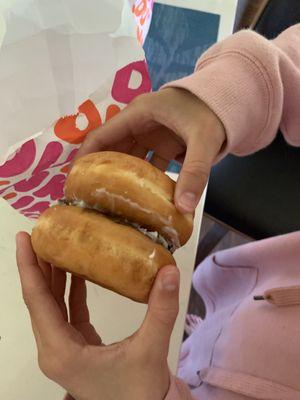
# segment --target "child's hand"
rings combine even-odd
[[[176,188],[175,203],[178,209],[183,212],[193,212],[205,187],[210,171],[211,166],[226,139],[224,127],[219,119],[204,103],[191,93],[182,89],[167,88],[157,92],[143,95],[138,97],[125,109],[102,127],[89,134],[78,153],[77,157],[88,153],[106,150],[112,150],[124,152],[144,158],[149,150],[154,150],[155,154],[151,162],[160,169],[165,170],[172,158],[184,163]]]
[[[168,266],[160,270],[151,294],[147,314],[141,327],[135,334],[121,342],[105,346],[89,320],[89,313],[86,302],[86,286],[83,280],[73,277],[69,297],[69,316],[64,299],[66,274],[59,270],[37,260],[33,252],[28,234],[22,233],[17,235],[17,259],[24,299],[29,311],[37,345],[39,366],[45,375],[66,389],[70,400],[72,395],[76,400],[106,400],[110,399],[127,400],[163,400],[169,388],[169,372],[167,362],[167,357],[170,337],[178,311],[179,272],[175,266]]]

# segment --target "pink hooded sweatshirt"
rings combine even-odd
[[[206,318],[183,344],[177,378],[172,377],[170,389],[165,400],[248,400],[252,399],[271,400],[300,400],[300,232],[256,242],[217,253],[206,259],[196,271],[193,280],[194,287],[204,298],[207,311]],[[271,143],[280,127],[288,143],[300,147],[300,23],[288,29],[271,42],[251,31],[242,31],[209,49],[199,60],[194,74],[167,85],[189,90],[209,105],[222,121],[226,129],[227,143],[221,157],[229,153],[242,156],[259,150]],[[264,295],[269,298],[265,301],[253,301],[253,295]]]

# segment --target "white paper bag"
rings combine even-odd
[[[136,96],[152,89],[142,47],[151,19],[153,0],[50,0],[20,0],[10,1],[0,0],[1,13],[0,24],[0,37],[2,41],[0,51],[0,121],[1,125],[0,142],[0,195],[25,216],[35,218],[53,202],[62,196],[63,187],[68,165],[88,132],[98,127],[118,112]]]

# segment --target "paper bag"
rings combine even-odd
[[[56,200],[63,197],[63,187],[69,164],[87,134],[100,126],[115,115],[136,96],[151,90],[151,86],[142,45],[148,31],[151,19],[153,0],[50,0],[18,0],[10,1],[0,0],[1,13],[0,20],[0,122],[1,126],[0,141],[0,196],[7,200],[13,208],[29,218],[36,218]]]

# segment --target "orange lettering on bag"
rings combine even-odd
[[[136,6],[135,6],[134,10],[134,14],[138,17],[139,17],[144,14],[147,10],[147,0],[141,0],[139,4]]]
[[[58,120],[54,128],[55,135],[62,140],[72,144],[78,144],[82,142],[87,134],[91,131],[99,127],[102,123],[101,117],[95,105],[91,100],[86,100],[78,109],[79,112],[75,115],[64,117]],[[86,118],[88,123],[86,128],[82,129],[76,126],[76,122],[77,118],[80,114],[84,114]]]
[[[120,107],[114,104],[110,104],[112,105],[109,105],[106,111],[106,121],[110,120],[112,118],[116,115],[121,111]]]

